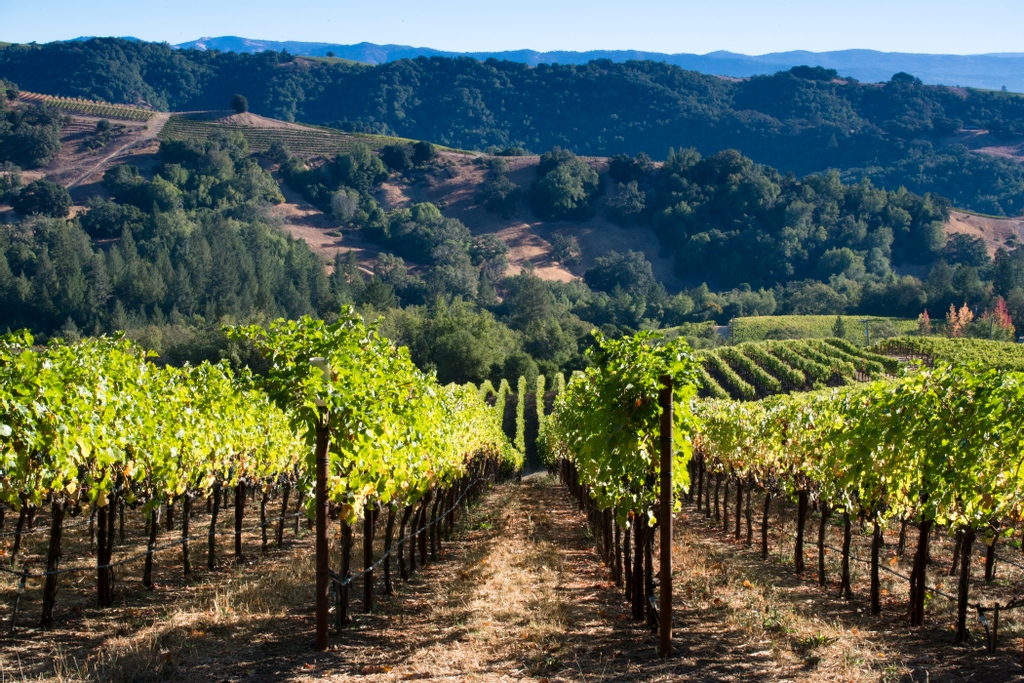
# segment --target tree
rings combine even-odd
[[[930,335],[932,331],[931,319],[926,308],[918,317],[918,331],[919,335],[924,336]]]
[[[639,190],[637,181],[633,180],[624,184],[618,183],[616,194],[608,200],[608,210],[612,220],[623,227],[627,226],[632,222],[639,219],[645,210],[646,202],[646,192]]]
[[[349,188],[342,188],[331,195],[330,210],[331,215],[336,219],[342,222],[348,222],[354,217],[359,206],[360,195],[356,190]]]
[[[812,281],[806,281],[799,283],[792,283],[787,289],[786,312],[795,315],[822,315],[844,310],[847,304],[846,298],[824,283]]]
[[[232,98],[230,104],[231,109],[238,113],[244,113],[249,111],[249,106],[247,98],[240,94],[235,94]]]
[[[950,265],[962,264],[978,268],[989,265],[990,261],[984,240],[978,237],[974,237],[961,233],[956,233],[949,236],[942,255]]]
[[[331,165],[331,169],[340,183],[364,193],[388,178],[389,174],[383,162],[378,156],[374,155],[368,146],[361,144],[356,144],[345,154],[339,154]]]
[[[419,141],[412,144],[412,161],[416,166],[420,166],[430,161],[437,155],[436,148],[431,143],[424,141]]]
[[[381,278],[374,276],[367,283],[359,299],[360,304],[370,306],[379,311],[384,311],[398,307],[398,301],[395,295],[394,287],[384,282]]]
[[[582,260],[582,252],[577,237],[573,235],[569,235],[560,232],[553,235],[551,242],[552,246],[552,255],[556,261],[566,265],[578,265]]]
[[[0,161],[9,160],[24,168],[32,168],[45,165],[61,151],[60,126],[60,114],[37,107],[23,113],[19,110],[14,112],[16,120],[9,133],[4,135],[2,117],[0,117]]]
[[[134,191],[145,182],[136,166],[128,164],[118,164],[108,169],[104,174],[102,182],[103,187],[113,195],[115,199],[123,203],[130,203],[134,198]]]
[[[842,316],[838,315],[834,323],[832,330],[832,335],[838,338],[845,339],[847,334],[845,322]]]
[[[538,168],[539,177],[533,184],[530,193],[531,206],[536,214],[543,220],[584,220],[593,214],[593,203],[600,189],[600,178],[595,170],[584,161],[568,151],[557,147],[541,156]]]
[[[531,272],[523,272],[518,275],[507,279],[508,290],[505,296],[505,306],[508,324],[514,329],[523,330],[533,321],[545,321],[552,316],[554,303],[551,292],[547,284]]]
[[[653,162],[647,154],[641,152],[635,158],[631,158],[627,155],[623,154],[614,155],[609,161],[609,168],[608,172],[611,179],[617,183],[626,184],[632,181],[639,181],[649,174],[653,172],[655,168]]]
[[[22,186],[22,178],[20,169],[15,165],[9,162],[4,162],[0,164],[0,202],[8,202],[15,196]]]
[[[119,237],[126,229],[135,235],[147,227],[148,221],[141,210],[132,205],[122,204],[98,198],[93,198],[89,202],[87,211],[79,217],[82,227],[90,237],[97,238]]]
[[[19,213],[26,215],[41,215],[59,218],[66,217],[73,203],[70,195],[64,187],[51,181],[40,179],[28,184],[12,201],[12,207]]]
[[[509,250],[508,245],[495,234],[488,234],[474,237],[469,251],[474,266],[484,265],[491,266],[500,278],[508,266],[507,254]]]
[[[516,382],[520,376],[526,377],[527,382],[527,386],[535,385],[537,377],[540,372],[537,363],[528,353],[522,351],[518,351],[509,355],[506,360],[502,369],[501,376],[507,379],[512,383]]]
[[[275,140],[271,144],[266,153],[267,159],[273,163],[280,165],[285,164],[289,159],[291,155],[289,151],[281,141]]]
[[[992,315],[996,325],[1010,329],[1012,335],[1012,327],[1013,329],[1012,318],[1008,311],[1006,303],[1003,297],[998,297]]]
[[[633,296],[646,295],[656,284],[651,264],[646,259],[643,252],[631,251],[621,254],[615,251],[609,251],[606,255],[596,258],[593,267],[589,268],[584,275],[584,281],[593,288],[600,291],[611,292],[618,288]]]
[[[383,147],[380,152],[380,158],[391,170],[401,173],[414,167],[413,156],[413,149],[409,144],[401,143],[397,143]]]
[[[4,91],[6,100],[13,102],[18,99],[20,92],[18,85],[6,79],[0,79],[0,90]]]
[[[519,213],[523,194],[521,188],[504,175],[499,175],[485,183],[477,196],[477,201],[488,211],[498,214],[506,219],[514,217]]]
[[[958,311],[954,305],[951,305],[946,317],[947,323],[947,332],[948,336],[956,338],[965,336],[968,329],[974,319],[974,315],[966,302]]]

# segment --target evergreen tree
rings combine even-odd
[[[832,328],[832,336],[838,338],[845,339],[847,332],[845,322],[842,315],[837,316]]]

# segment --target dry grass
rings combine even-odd
[[[542,222],[534,216],[528,205],[524,205],[518,216],[506,219],[485,210],[477,201],[477,195],[487,178],[486,168],[475,163],[476,159],[461,154],[441,153],[449,164],[447,177],[422,178],[415,182],[386,182],[376,193],[377,200],[387,209],[428,201],[442,206],[444,215],[461,220],[474,235],[494,234],[509,246],[509,274],[516,274],[529,267],[541,279],[566,282],[581,276],[593,265],[596,259],[611,250],[622,252],[629,250],[642,251],[651,263],[655,276],[673,292],[683,286],[674,273],[672,258],[665,258],[653,232],[644,229],[619,227],[605,217],[606,195],[598,200],[596,215],[582,222]],[[556,233],[574,236],[579,242],[582,254],[582,262],[571,267],[554,260],[552,242]],[[536,176],[537,156],[506,158],[510,166],[509,179],[525,190],[529,189]],[[607,172],[607,159],[586,158],[598,172]]]
[[[962,233],[974,238],[984,239],[989,255],[993,256],[999,248],[1013,249],[1021,244],[1024,239],[1024,219],[1019,217],[1011,218],[998,218],[961,212],[953,211],[946,225],[946,234]]]
[[[812,569],[806,581],[793,577],[779,518],[772,518],[774,561],[762,563],[757,553],[733,542],[691,508],[680,515],[676,534],[675,654],[664,661],[656,656],[657,637],[629,618],[628,605],[600,562],[582,515],[550,477],[536,474],[517,484],[496,485],[459,525],[455,541],[446,544],[440,559],[398,586],[395,596],[381,596],[373,613],[359,611],[360,585],[353,588],[354,624],[342,634],[331,634],[332,648],[321,654],[312,648],[312,538],[306,535],[259,559],[255,534],[245,539],[253,559],[243,568],[224,566],[189,585],[177,579],[175,555],[157,563],[157,591],[145,591],[133,581],[137,566],[119,575],[115,609],[94,609],[91,575],[61,588],[56,629],[44,632],[24,628],[0,642],[0,681],[305,681],[320,680],[384,682],[411,680],[491,682],[514,680],[586,683],[605,681],[655,682],[670,681],[1018,681],[1010,635],[1020,627],[1004,625],[1003,649],[999,655],[987,656],[978,643],[953,647],[946,606],[929,604],[929,627],[917,631],[904,627],[901,587],[890,583],[882,619],[866,615],[865,571],[857,567],[854,602],[837,599],[835,587],[818,589]],[[34,587],[26,597],[26,614],[37,615]],[[197,564],[206,557],[196,549]]]
[[[761,563],[759,550],[747,548],[720,530],[721,526],[690,508],[682,514],[675,559],[686,607],[717,612],[721,619],[748,632],[751,646],[767,653],[795,679],[811,681],[1009,681],[1022,679],[1018,657],[1022,624],[1017,613],[1004,614],[1000,628],[1000,652],[991,656],[984,651],[984,632],[973,613],[967,621],[974,637],[967,645],[954,645],[955,605],[940,597],[928,600],[925,627],[909,629],[906,618],[908,585],[889,573],[882,573],[882,616],[869,615],[869,567],[851,562],[853,601],[838,599],[840,554],[826,551],[827,586],[821,589],[817,582],[816,540],[817,518],[811,516],[805,553],[808,569],[802,580],[792,573],[794,511],[791,505],[777,506],[770,521],[770,562]],[[995,584],[985,587],[981,581],[983,562],[976,549],[971,602],[1006,602],[1020,585],[1021,576],[1012,568],[1000,563]],[[933,538],[928,584],[955,593],[955,580],[945,576],[953,553],[947,538],[936,534]],[[902,562],[895,557],[896,532],[886,533],[885,564],[906,575],[914,546],[908,531],[908,551]],[[855,530],[852,555],[869,557],[869,538]],[[841,527],[829,527],[829,544],[839,545]],[[759,520],[755,520],[755,545],[758,541]]]

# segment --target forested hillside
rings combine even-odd
[[[211,122],[198,134],[167,133],[146,152],[113,161],[88,187],[73,188],[78,204],[63,186],[45,178],[67,158],[61,147],[99,143],[102,156],[115,123],[64,116],[47,106],[4,98],[0,102],[8,136],[32,145],[0,143],[0,151],[47,149],[58,159],[25,172],[9,162],[0,172],[2,198],[14,211],[0,209],[0,327],[69,336],[123,329],[172,363],[245,353],[229,346],[218,331],[221,323],[315,314],[331,319],[343,304],[356,304],[368,318],[383,317],[383,332],[410,347],[414,361],[448,381],[514,378],[581,368],[595,327],[614,337],[644,328],[677,327],[696,345],[714,345],[718,339],[708,324],[746,315],[839,314],[916,316],[928,307],[935,314],[966,303],[980,315],[997,308],[1024,322],[1024,261],[1019,250],[1001,249],[992,261],[982,241],[959,235],[947,240],[943,232],[950,205],[940,198],[878,189],[867,182],[846,185],[835,173],[797,179],[731,151],[705,157],[693,149],[674,152],[659,166],[643,154],[590,160],[557,147],[539,156],[486,156],[441,151],[428,143],[383,139],[377,152],[355,140],[331,159],[294,153],[277,140],[264,153],[253,153],[238,125]],[[304,240],[289,237],[277,206],[301,194],[339,245],[329,266]],[[522,272],[510,271],[510,234],[526,232],[548,246],[543,258],[574,280],[544,281],[519,257]],[[375,243],[376,256],[361,262],[350,245]],[[47,145],[55,131],[87,128],[58,138],[55,151]],[[655,236],[661,241],[646,253],[634,250]]]
[[[557,146],[536,157],[513,149],[490,155],[446,151],[424,141],[336,134],[335,147],[312,150],[305,143],[323,131],[242,114],[179,117],[159,131],[145,122],[125,123],[59,110],[60,102],[21,97],[12,83],[0,80],[0,205],[0,264],[0,329],[26,327],[44,336],[124,330],[172,362],[240,354],[219,333],[220,324],[313,314],[331,319],[344,304],[356,304],[368,318],[382,317],[384,333],[410,347],[414,361],[448,381],[484,381],[579,369],[595,326],[613,337],[646,328],[677,328],[698,346],[719,343],[709,324],[749,315],[798,314],[918,317],[926,308],[938,319],[953,305],[988,321],[998,312],[1024,327],[1024,253],[1009,236],[996,244],[962,234],[945,234],[951,204],[941,196],[880,188],[868,181],[846,182],[837,171],[799,176],[759,163],[733,149],[706,155],[691,147],[671,151],[660,165],[645,154],[584,157]],[[317,220],[295,231],[287,210],[298,203]],[[524,257],[517,234],[533,238],[534,257]],[[444,60],[404,67],[469,66]],[[985,322],[965,329],[992,334],[995,327]],[[285,62],[281,72],[299,73],[297,65]]]
[[[1024,92],[1024,82],[1021,78],[1022,55],[1001,53],[965,55],[959,54],[929,54],[853,49],[823,52],[795,51],[751,55],[719,50],[705,54],[665,53],[640,50],[537,51],[528,49],[478,52],[451,52],[424,47],[374,43],[342,44],[252,39],[234,36],[203,37],[173,46],[182,49],[218,50],[222,52],[257,53],[269,50],[313,57],[335,57],[368,64],[376,64],[420,57],[469,57],[482,61],[489,59],[518,62],[534,66],[541,64],[585,64],[591,61],[605,59],[615,62],[646,60],[661,62],[708,74],[741,78],[787,70],[795,66],[811,64],[834,69],[863,81],[876,82],[886,81],[895,73],[902,71],[916,75],[926,83]]]
[[[739,81],[708,76],[660,63],[596,61],[583,65],[529,67],[518,63],[440,58],[405,60],[371,67],[338,60],[298,58],[282,53],[241,54],[172,49],[166,45],[110,39],[0,49],[0,74],[27,90],[149,105],[162,110],[224,109],[226,93],[244,93],[254,113],[285,119],[332,125],[346,130],[388,133],[468,149],[523,147],[538,153],[557,145],[586,156],[645,152],[655,159],[664,159],[671,148],[694,148],[705,155],[732,148],[755,160],[798,175],[837,168],[851,181],[868,176],[886,188],[937,193],[960,206],[987,213],[1016,215],[1024,206],[1024,172],[1011,153],[977,154],[976,133],[987,130],[994,139],[985,145],[1017,149],[1024,131],[1024,98],[1006,93],[924,85],[911,75],[897,74],[886,84],[862,84],[827,69],[798,67],[786,72]]]

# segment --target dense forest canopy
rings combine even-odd
[[[1015,161],[972,154],[963,145],[949,144],[950,136],[967,127],[1017,139],[1024,133],[1024,98],[1013,94],[924,85],[911,75],[897,74],[885,84],[862,84],[827,69],[806,67],[740,81],[708,76],[662,63],[594,61],[583,65],[538,65],[456,58],[421,58],[371,66],[296,58],[285,53],[242,54],[172,49],[169,45],[110,39],[9,47],[0,50],[0,75],[31,91],[149,105],[163,110],[225,109],[225,93],[242,93],[255,114],[363,131],[389,133],[469,149],[522,147],[539,152],[558,146],[583,155],[646,154],[662,160],[670,148],[693,148],[706,155],[735,148],[754,160],[799,175],[835,168],[854,181],[867,176],[886,188],[938,193],[965,207],[993,214],[1018,214],[1024,207],[1024,172]]]

